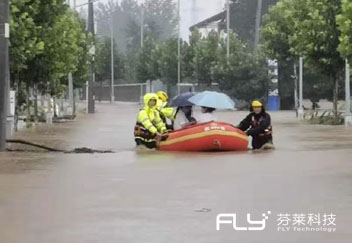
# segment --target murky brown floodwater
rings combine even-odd
[[[79,121],[57,125],[53,128],[40,126],[15,135],[35,142],[67,149],[78,147],[115,150],[116,154],[76,154],[16,152],[12,153],[0,153],[0,243],[84,243],[89,242],[120,243],[149,242],[155,243],[176,242],[206,243],[235,242],[310,242],[350,242],[352,237],[352,130],[339,127],[299,124],[293,112],[271,112],[274,123],[274,140],[277,150],[258,153],[250,152],[232,153],[138,153],[134,152],[133,130],[137,109],[137,105],[116,105],[100,104],[95,115],[80,116]],[[277,213],[336,213],[336,232],[277,232]],[[216,215],[220,213],[236,213],[244,217],[247,212],[257,216],[269,210],[273,211],[265,230],[242,232],[232,230],[230,226],[216,232]],[[217,115],[221,120],[236,123],[247,113],[243,112],[224,112]]]

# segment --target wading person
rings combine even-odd
[[[165,125],[160,117],[159,113],[156,108],[158,98],[156,94],[147,93],[144,97],[144,108],[140,110],[137,118],[137,122],[134,131],[135,140],[137,147],[142,148],[139,146],[144,146],[150,149],[156,148],[157,144],[157,139],[162,137],[166,130]]]
[[[248,136],[252,136],[252,149],[273,149],[273,143],[272,132],[271,119],[269,114],[265,110],[261,102],[256,100],[251,103],[250,114],[244,119],[243,119],[237,127],[243,131],[245,131]]]

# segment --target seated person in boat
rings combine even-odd
[[[161,135],[167,131],[165,125],[160,117],[159,113],[156,109],[157,101],[158,98],[156,94],[149,93],[144,96],[144,108],[140,110],[137,118],[137,122],[135,126],[134,132],[135,140],[137,146],[144,146],[151,149],[156,147],[156,138],[163,136]]]
[[[174,129],[176,130],[184,128],[188,126],[193,125],[197,123],[196,119],[192,116],[192,106],[185,106],[183,107],[179,107],[177,108],[174,123]]]
[[[163,91],[158,91],[156,94],[158,97],[156,108],[159,113],[161,119],[162,119],[168,130],[173,130],[173,126],[172,124],[174,120],[175,118],[176,109],[175,109],[171,107],[167,107],[168,101],[169,99],[167,93]],[[171,123],[171,124],[168,124],[167,122],[167,118]]]
[[[250,110],[250,114],[244,119],[240,123],[237,127],[243,131],[245,131],[248,136],[252,136],[252,145],[253,149],[266,149],[273,148],[272,128],[270,114],[266,113],[265,109],[260,101],[255,100],[252,103]]]
[[[203,107],[202,105],[201,110],[201,114],[200,114],[197,116],[196,117],[197,123],[204,123],[212,121],[216,121],[217,119],[215,115],[214,114],[215,108],[207,107]]]

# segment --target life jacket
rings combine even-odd
[[[151,141],[155,140],[156,135],[151,133],[149,130],[144,127],[141,123],[137,122],[134,129],[134,134],[135,138],[137,138],[141,139],[145,141]]]
[[[151,99],[153,99],[157,100],[157,96],[154,94],[149,94],[149,93],[144,96],[144,108],[139,111],[136,124],[135,126],[134,133],[135,139],[140,139],[147,142],[152,141],[155,139],[156,135],[155,135],[158,131],[162,133],[166,130],[165,126],[162,120],[161,120],[158,112],[154,107],[150,108],[148,104]]]
[[[252,117],[251,126],[254,128],[260,126],[264,119],[264,117],[262,116],[260,116],[259,120],[255,119],[255,118],[254,114]],[[265,129],[264,133],[260,133],[259,136],[264,137],[271,137],[272,135],[273,130],[271,125],[270,125]]]

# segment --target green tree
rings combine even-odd
[[[193,60],[194,72],[194,76],[198,83],[209,85],[214,81],[212,75],[212,66],[217,65],[219,54],[218,56],[218,52],[220,45],[220,39],[219,34],[215,31],[211,31],[208,36],[200,39],[197,43],[195,47],[195,51]]]
[[[65,87],[62,83],[67,76],[68,72],[73,72],[76,76],[83,77],[82,70],[86,70],[86,56],[85,52],[89,44],[89,39],[85,33],[83,22],[79,19],[78,15],[69,9],[64,0],[11,0],[11,51],[10,55],[11,63],[11,74],[15,81],[15,85],[19,90],[25,87],[27,99],[19,98],[18,100],[27,100],[27,107],[29,107],[29,100],[30,88],[34,89],[34,94],[40,92],[45,93],[49,93],[54,96],[60,96],[65,91]]]
[[[157,61],[158,73],[158,78],[159,78],[169,86],[173,86],[177,84],[178,78],[178,58],[177,54],[178,46],[178,38],[169,38],[169,39],[165,41],[165,43],[158,45],[155,52],[154,53],[154,58],[153,59]]]
[[[32,1],[31,5],[28,5],[27,0],[12,0],[10,6],[10,25],[11,31],[10,42],[10,64],[11,76],[16,77],[17,81],[19,72],[26,68],[27,68],[26,62],[30,60],[43,51],[44,47],[44,42],[40,39],[39,34],[41,27],[36,24],[34,20],[34,16],[38,15],[40,0]]]
[[[140,50],[136,67],[136,76],[138,81],[140,82],[144,82],[148,80],[155,80],[158,76],[157,72],[158,70],[156,67],[157,64],[153,58],[153,51],[155,51],[156,45],[156,44],[153,38],[147,37],[144,41],[143,48]]]
[[[268,92],[269,84],[268,69],[266,68],[265,57],[253,55],[249,50],[247,46],[244,43],[238,39],[237,35],[231,33],[230,40],[230,48],[231,50],[229,58],[226,57],[226,39],[221,39],[221,47],[218,54],[219,58],[219,62],[211,68],[215,79],[218,83],[219,81],[220,89],[234,98],[249,101],[255,98],[267,99],[266,98]]]
[[[98,32],[99,35],[110,35],[111,17],[111,13],[113,13],[114,31],[118,46],[123,52],[128,51],[134,52],[140,48],[141,39],[140,28],[141,30],[142,6],[135,0],[122,0],[120,4],[111,0],[107,4],[99,3],[96,16],[99,27]],[[177,9],[173,0],[148,0],[143,3],[144,15],[144,37],[152,37],[157,43],[161,43],[176,33],[177,21]]]
[[[265,53],[266,56],[272,59],[277,59],[279,67],[278,80],[278,87],[280,99],[280,106],[284,109],[290,109],[294,107],[294,87],[295,79],[291,77],[294,75],[294,63],[298,61],[298,57],[290,51],[291,47],[289,40],[289,38],[294,32],[294,24],[290,12],[292,1],[279,1],[274,7],[270,8],[269,13],[264,16],[264,21],[262,29],[261,27],[262,46],[261,50]]]
[[[52,31],[48,32],[47,41],[46,55],[51,58],[48,59],[52,61],[47,64],[51,64],[51,74],[52,79],[59,79],[64,76],[65,76],[70,72],[74,72],[78,70],[79,57],[83,54],[84,48],[82,48],[82,42],[86,42],[86,35],[77,14],[70,10],[67,11],[67,12],[59,16],[56,20],[52,28]]]
[[[152,36],[158,41],[162,41],[166,40],[176,33],[177,21],[177,8],[176,4],[174,0],[146,0],[144,4],[145,12],[145,22],[147,27],[146,34]]]
[[[257,5],[258,0],[231,0],[230,9],[230,28],[237,34],[240,40],[244,42],[248,47],[252,48],[254,44],[255,32],[256,14],[258,3]],[[267,13],[269,6],[273,5],[279,0],[262,0],[262,7],[261,16]],[[224,22],[222,26],[223,29],[226,29],[226,23]]]
[[[330,81],[334,86],[333,91],[334,115],[337,116],[338,96],[338,80],[341,79],[341,74],[344,67],[344,60],[342,59],[338,50],[340,32],[337,26],[336,20],[336,16],[341,13],[341,0],[306,0],[296,7],[294,14],[294,19],[295,31],[294,35],[290,36],[290,42],[292,46],[292,50],[295,54],[304,56],[307,62],[322,72],[330,77]],[[307,10],[308,14],[302,14],[302,10]]]
[[[194,83],[196,83],[197,82],[198,72],[197,66],[195,61],[197,60],[196,55],[197,54],[196,49],[197,45],[201,39],[202,38],[201,34],[198,29],[194,29],[196,30],[193,30],[189,38],[189,43],[185,42],[182,49],[181,48],[182,54],[182,67],[181,69],[182,73],[183,81]]]
[[[74,86],[77,87],[83,87],[88,79],[89,71],[89,66],[92,60],[92,56],[89,52],[93,44],[94,37],[90,34],[85,31],[86,27],[85,28],[86,23],[84,19],[80,19],[81,29],[84,36],[79,42],[79,45],[82,51],[80,56],[79,54],[78,58],[77,69],[72,73],[73,75]]]
[[[337,21],[340,32],[341,30],[340,41],[339,50],[342,56],[348,58],[350,63],[352,63],[352,2],[348,0],[342,0],[342,13],[337,16]]]
[[[96,64],[96,72],[97,80],[102,81],[106,80],[111,79],[111,39],[107,37],[104,37],[96,43],[96,54],[95,58]],[[113,46],[114,54],[114,75],[115,79],[123,79],[125,76],[124,70],[125,70],[124,62],[124,58],[122,54],[119,53],[116,43],[115,42]]]
[[[266,24],[262,31],[265,41],[266,50],[268,54],[285,60],[294,58],[298,56],[303,56],[310,69],[314,70],[313,73],[321,73],[329,77],[330,82],[333,87],[334,114],[337,115],[338,92],[338,86],[344,66],[344,61],[341,57],[338,48],[340,44],[340,32],[337,25],[336,18],[341,12],[341,0],[298,0],[294,1],[284,0],[280,0],[276,6],[272,8],[269,14],[266,18]],[[329,85],[324,85],[320,87],[329,87]]]

